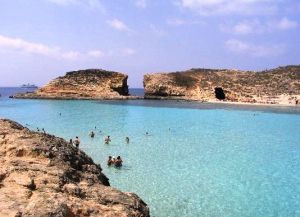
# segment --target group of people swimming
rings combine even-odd
[[[70,139],[69,143],[76,146],[76,148],[78,148],[80,144],[80,140],[78,136],[76,136],[74,140],[72,139]],[[109,135],[104,139],[105,144],[109,144],[111,141],[111,139]],[[95,134],[93,131],[90,133],[90,137],[93,138],[94,138]],[[129,137],[126,137],[125,140],[127,144],[131,141],[130,140]]]
[[[117,158],[110,156],[109,156],[107,161],[107,165],[110,166],[114,165],[116,167],[121,167],[123,162],[122,158],[119,156]]]
[[[109,156],[107,161],[107,165],[110,166],[121,167],[123,162],[122,158],[119,156],[118,155],[116,159],[114,156]],[[77,148],[79,148],[80,142],[80,140],[78,136],[76,136],[74,140],[72,139],[71,138],[69,143],[73,145]],[[111,138],[109,134],[104,140],[105,144],[109,144],[111,142]],[[92,130],[89,134],[90,137],[93,138],[95,137],[95,132],[93,131]],[[130,141],[129,137],[126,137],[125,140],[126,143],[128,144]],[[147,132],[144,134],[147,136],[151,135]],[[96,130],[96,127],[95,128]]]
[[[105,144],[109,144],[111,142],[111,138],[109,134],[107,137],[106,136],[104,140]],[[92,139],[93,137],[94,139],[95,135],[94,131],[91,131],[89,135]],[[125,140],[127,144],[131,141],[130,140],[129,137],[126,137]]]
[[[110,166],[114,165],[116,167],[121,167],[123,162],[122,158],[119,155],[117,158],[110,156],[108,158],[107,165]],[[80,142],[80,140],[78,136],[76,136],[74,140],[72,139],[71,138],[69,143],[72,145],[75,145],[76,148],[79,148]],[[111,141],[110,136],[107,136],[105,139],[105,143],[107,144]],[[126,137],[126,142],[129,143],[129,137]],[[93,136],[93,138],[92,135],[91,136],[93,139],[94,135]]]
[[[111,139],[109,135],[104,139],[105,143],[105,144],[109,144],[111,141]],[[126,137],[125,140],[128,145],[130,141],[129,137]]]

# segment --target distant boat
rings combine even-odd
[[[38,86],[31,84],[27,83],[29,84],[25,84],[21,85],[21,88],[38,88]]]

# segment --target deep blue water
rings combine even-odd
[[[7,87],[3,88],[3,87],[1,88],[0,86],[0,96],[1,94],[0,101],[1,99],[3,100],[7,100],[8,97],[16,93],[22,93],[31,92],[35,90],[35,88],[27,88],[11,87]]]
[[[48,132],[69,140],[77,135],[81,138],[82,143],[80,147],[102,165],[104,172],[110,179],[111,185],[125,191],[132,191],[141,196],[150,207],[152,216],[160,217],[169,216],[179,217],[183,216],[192,217],[196,216],[219,217],[300,217],[300,109],[295,107],[266,107],[221,105],[174,101],[146,101],[142,100],[130,101],[77,101],[21,100],[2,98],[0,102],[0,117],[6,117],[28,125],[30,129],[43,128]],[[119,170],[105,164],[108,155],[122,155],[125,165]],[[109,134],[112,138],[111,145],[104,145],[103,138]],[[91,130],[96,130],[96,136],[93,140],[87,136]],[[127,135],[130,139],[130,144],[124,143]],[[7,90],[0,89],[1,94],[12,90]]]
[[[144,89],[142,88],[130,88],[129,91],[130,96],[131,95],[140,96],[144,96]]]

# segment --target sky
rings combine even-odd
[[[92,68],[96,68],[121,72],[129,75],[128,83],[131,88],[143,86],[143,75],[147,73],[165,72],[185,70],[192,68],[223,68],[247,70],[263,70],[291,64],[300,64],[300,0],[294,0],[0,0],[0,86],[18,86],[25,83],[33,83],[41,86],[69,71]]]

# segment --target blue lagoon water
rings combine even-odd
[[[105,173],[110,179],[111,185],[124,191],[136,192],[149,205],[152,216],[159,217],[203,216],[210,217],[300,217],[300,110],[296,108],[272,107],[231,106],[169,101],[63,101],[37,100],[14,100],[1,97],[0,103],[0,117],[9,118],[28,125],[30,129],[43,128],[48,132],[64,138],[68,140],[78,135],[82,140],[81,148],[91,156],[95,162],[101,164]],[[105,166],[108,155],[121,155],[124,161],[124,166],[120,169]],[[112,141],[111,145],[105,145],[103,139],[106,135],[111,135]],[[96,136],[93,140],[87,136],[91,130],[96,131]],[[130,144],[124,143],[127,135],[130,139]]]

